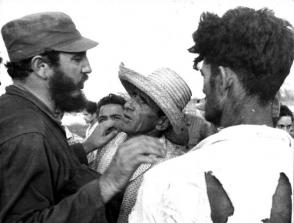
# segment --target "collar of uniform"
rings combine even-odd
[[[51,111],[48,106],[47,106],[39,99],[26,89],[18,85],[11,85],[7,87],[6,88],[6,92],[7,94],[16,95],[25,99],[29,101],[37,107],[51,119],[59,125],[61,126],[61,122],[57,117],[56,113]]]

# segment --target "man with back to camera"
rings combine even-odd
[[[193,38],[195,45],[188,51],[199,54],[194,61],[194,68],[198,69],[199,62],[203,61],[200,71],[204,80],[203,91],[206,95],[205,114],[206,119],[216,125],[223,128],[220,132],[207,138],[201,142],[189,152],[184,155],[158,165],[145,174],[144,181],[138,193],[137,201],[128,221],[132,223],[161,222],[227,222],[232,223],[279,222],[283,223],[291,222],[291,183],[293,189],[293,141],[289,134],[273,128],[272,113],[272,103],[276,94],[290,71],[294,56],[294,45],[293,28],[290,23],[275,16],[273,12],[267,9],[256,10],[244,7],[239,7],[228,11],[221,17],[211,13],[202,13],[198,28],[194,33]]]
[[[104,204],[114,195],[123,188],[139,164],[143,163],[152,163],[165,154],[161,148],[161,143],[151,137],[138,137],[128,141],[120,147],[107,171],[101,176],[84,165],[82,166],[67,143],[64,131],[60,124],[59,113],[80,110],[85,105],[85,98],[81,90],[91,70],[86,51],[96,46],[96,42],[81,36],[70,17],[62,12],[45,12],[26,16],[9,22],[2,27],[2,35],[11,61],[6,64],[7,70],[13,81],[13,85],[7,87],[5,94],[0,97],[0,172],[1,176],[0,187],[0,222],[97,222],[106,222],[104,211]],[[106,135],[105,131],[113,126],[105,124],[99,126],[83,144],[85,151],[90,151],[94,148],[102,146],[115,135],[115,131]]]

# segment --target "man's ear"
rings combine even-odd
[[[164,115],[162,116],[161,116],[157,122],[156,127],[156,129],[160,131],[164,131],[170,126],[170,122],[166,116]]]
[[[48,79],[51,74],[51,69],[48,63],[42,56],[38,55],[36,56],[34,56],[31,61],[31,68],[38,77],[43,79],[46,80]]]
[[[221,66],[219,66],[219,75],[220,81],[219,86],[221,95],[225,95],[230,90],[233,85],[234,79],[235,78],[233,74],[235,73],[229,68]]]

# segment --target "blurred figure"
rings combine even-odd
[[[293,122],[293,114],[289,108],[285,105],[281,105],[280,107],[280,111],[278,120],[277,121],[276,128],[282,129],[290,134],[292,134]]]
[[[83,111],[84,120],[88,126],[85,133],[85,138],[88,138],[97,126],[98,124],[97,115],[96,113],[97,109],[97,105],[96,103],[91,101],[87,101],[87,102]]]
[[[69,145],[72,145],[77,143],[81,143],[85,140],[83,138],[76,134],[70,131],[68,127],[67,126],[62,124],[62,120],[64,116],[64,112],[57,110],[55,111],[56,117],[59,121],[60,121],[61,125],[63,128],[65,132],[66,138]],[[86,162],[85,162],[86,164],[88,163]],[[80,157],[79,158],[80,160]]]

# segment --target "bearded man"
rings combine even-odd
[[[0,222],[72,222],[106,222],[104,211],[104,204],[113,196],[124,187],[136,168],[143,162],[152,163],[156,161],[156,157],[148,157],[152,154],[158,157],[164,155],[159,141],[150,137],[137,137],[121,146],[108,170],[101,176],[84,165],[80,163],[67,143],[64,130],[60,122],[60,113],[80,110],[84,107],[86,100],[81,90],[92,70],[85,52],[96,46],[97,42],[86,38],[81,35],[68,15],[60,12],[45,12],[26,16],[9,22],[2,27],[2,34],[10,60],[6,65],[9,74],[13,81],[13,85],[7,87],[5,94],[0,97],[0,181]],[[90,136],[84,145],[86,151],[102,146],[114,136],[115,132],[104,134],[111,126],[102,124],[93,131],[94,137]]]

